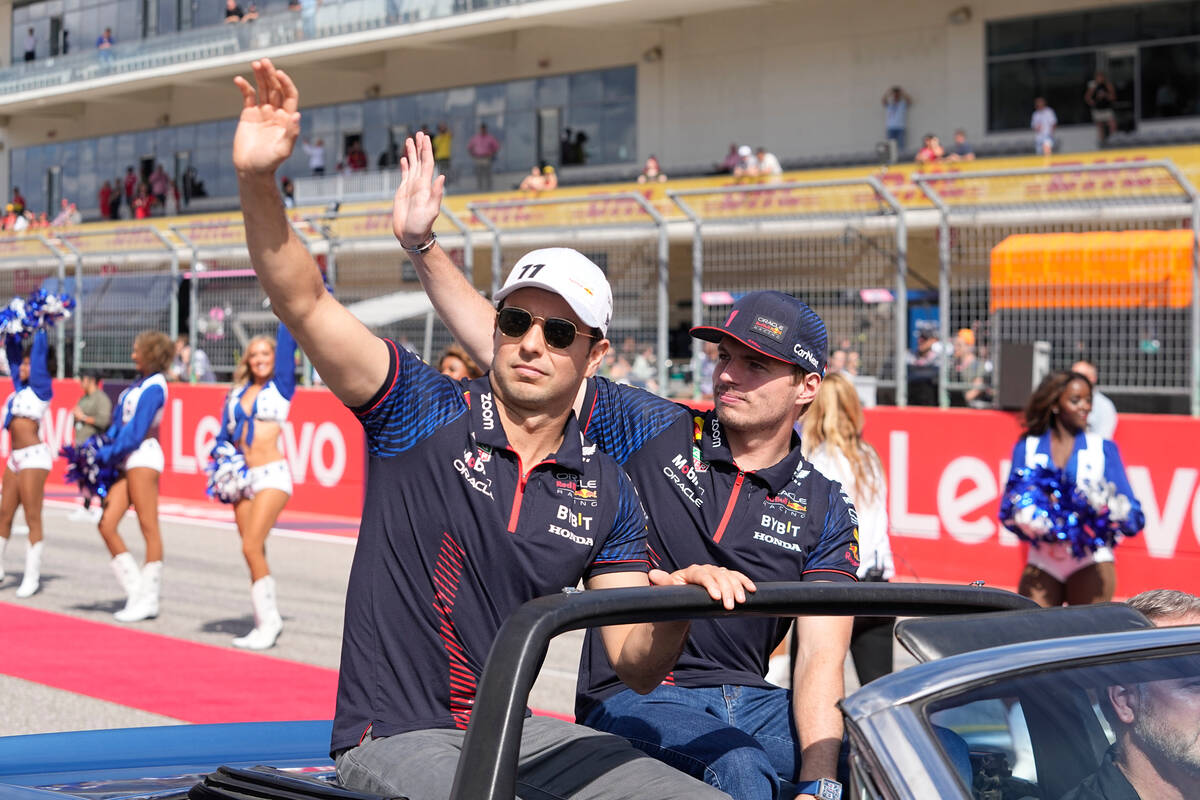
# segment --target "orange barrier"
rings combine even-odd
[[[991,250],[991,311],[1000,309],[1095,308],[1186,308],[1191,304],[1192,280],[1192,232],[1188,230],[1021,234],[1007,237]]]

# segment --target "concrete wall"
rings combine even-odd
[[[908,123],[910,145],[926,130],[948,137],[955,127],[965,127],[975,141],[985,137],[985,21],[991,19],[1118,4],[1123,0],[974,0],[967,22],[950,22],[950,12],[963,6],[962,0],[794,0],[652,22],[609,20],[603,23],[571,26],[571,16],[551,28],[534,16],[525,30],[415,44],[400,37],[384,52],[338,52],[336,59],[307,54],[280,60],[298,81],[304,106],[354,101],[376,86],[381,96],[629,64],[639,65],[639,156],[655,153],[665,164],[702,164],[721,160],[730,141],[766,145],[783,158],[869,151],[884,133],[880,97],[888,86],[900,83],[915,99]],[[171,125],[235,117],[240,102],[227,71],[198,69],[186,81],[116,97],[94,96],[59,108],[52,117],[33,112],[14,115],[7,126],[8,147],[152,128],[167,119]],[[1087,127],[1063,130],[1066,149],[1090,149],[1094,133]],[[11,8],[0,4],[0,21]],[[662,57],[645,56],[657,47]]]

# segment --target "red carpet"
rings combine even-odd
[[[328,719],[333,715],[337,678],[336,671],[260,655],[211,646],[0,602],[0,673],[56,688],[194,723]]]

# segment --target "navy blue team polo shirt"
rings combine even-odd
[[[369,727],[375,738],[429,728],[465,728],[469,722],[477,681],[498,628],[510,613],[526,600],[560,591],[596,574],[647,570],[644,514],[631,484],[615,461],[584,438],[573,414],[567,421],[561,447],[539,464],[526,467],[510,448],[496,409],[489,376],[459,383],[443,376],[389,340],[390,364],[386,381],[372,401],[354,410],[365,428],[370,459],[362,520],[347,591],[342,652],[332,743],[333,752],[357,745]]]
[[[715,412],[699,412],[639,390],[598,378],[589,382],[580,416],[585,434],[625,468],[650,514],[647,546],[652,566],[669,571],[705,562],[741,571],[755,581],[829,580],[855,581],[859,563],[857,517],[837,482],[830,481],[803,459],[795,434],[789,454],[775,466],[753,472],[741,471],[734,462],[725,434]],[[769,655],[785,635],[791,619],[760,617],[693,620],[688,641],[667,683],[688,687],[708,687],[726,684],[764,687]],[[600,641],[590,630],[583,649],[576,705],[576,718],[584,717],[593,704],[624,688],[607,661]]]

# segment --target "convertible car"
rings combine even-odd
[[[569,592],[528,602],[504,624],[484,670],[451,797],[457,800],[509,800],[514,797],[516,755],[527,697],[553,635],[582,627],[642,620],[746,614],[777,616],[804,614],[900,616],[896,636],[920,663],[867,685],[842,701],[849,736],[845,798],[912,800],[948,798],[1057,800],[1098,767],[1114,736],[1099,709],[1099,697],[1109,685],[1182,678],[1200,680],[1200,627],[1155,628],[1137,612],[1121,604],[1043,610],[1011,592],[974,586],[765,583],[743,608],[727,613],[696,587]],[[294,722],[95,731],[0,738],[0,798],[43,799],[191,798],[195,800],[380,800],[338,787],[328,755],[329,722]]]

